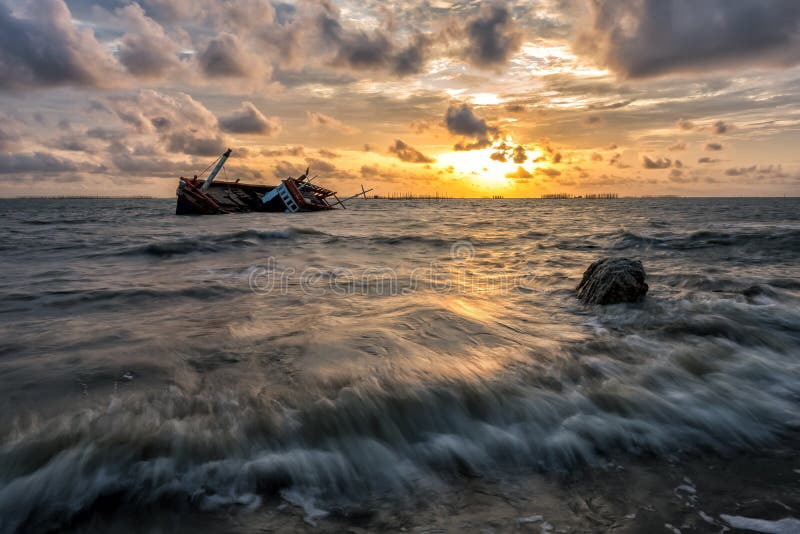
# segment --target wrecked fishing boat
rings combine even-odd
[[[215,180],[233,151],[229,148],[207,168],[213,168],[204,181],[196,175],[191,179],[180,177],[177,192],[176,215],[202,215],[253,212],[282,212],[289,213],[330,210],[345,207],[344,202],[363,195],[366,200],[366,193],[370,191],[363,188],[361,192],[341,200],[337,196],[336,192],[312,183],[316,176],[309,177],[310,168],[298,178],[288,177],[275,186],[269,185],[243,183],[238,180],[232,181],[219,181]]]

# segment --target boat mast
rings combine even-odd
[[[230,155],[232,151],[231,149],[227,149],[219,159],[216,165],[207,178],[203,184],[200,189],[203,192],[207,191],[211,185],[213,181],[224,165],[226,161]]]

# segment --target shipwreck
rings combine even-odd
[[[204,181],[201,177],[206,171],[189,179],[180,176],[177,191],[176,215],[201,215],[254,212],[276,212],[289,213],[345,209],[345,201],[362,196],[366,199],[368,191],[361,187],[363,191],[343,199],[337,198],[337,192],[311,182],[318,177],[309,177],[310,168],[302,175],[296,178],[288,177],[276,185],[270,185],[243,183],[239,180],[231,181],[215,180],[233,151],[229,148],[207,168],[211,170]]]

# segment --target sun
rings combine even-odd
[[[535,161],[542,156],[542,152],[537,148],[527,148],[527,160],[521,164],[516,163],[507,155],[504,161],[492,158],[492,155],[498,153],[498,148],[503,142],[510,147],[516,146],[511,138],[496,142],[492,147],[477,150],[448,152],[437,155],[437,166],[444,168],[452,168],[454,174],[461,175],[473,181],[475,186],[488,191],[511,187],[514,183],[513,179],[507,177],[507,175],[515,172],[521,166],[530,172],[542,165]]]

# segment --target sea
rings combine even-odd
[[[614,199],[356,200],[346,210],[293,214],[258,213],[195,217],[175,215],[171,199],[5,199],[0,205],[0,532],[264,532],[268,531],[549,532],[718,532],[737,523],[800,530],[800,251],[800,200],[795,198],[626,198]],[[605,256],[642,260],[650,290],[642,303],[587,307],[575,299],[575,288],[590,263]]]

